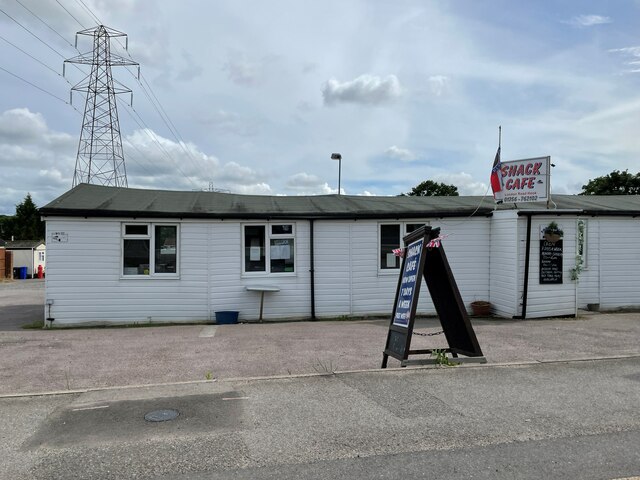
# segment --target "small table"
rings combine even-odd
[[[262,322],[263,318],[263,314],[264,296],[265,292],[276,292],[280,291],[280,288],[275,286],[269,285],[254,285],[250,286],[246,286],[246,291],[257,291],[261,293],[259,321]]]

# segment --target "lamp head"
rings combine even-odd
[[[341,158],[342,158],[340,153],[332,153],[331,158],[331,159],[336,160],[341,160]]]

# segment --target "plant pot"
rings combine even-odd
[[[490,302],[484,301],[475,301],[470,304],[474,316],[487,316],[491,315],[491,306]]]
[[[237,324],[238,320],[239,312],[237,311],[215,311],[216,321],[217,324]]]
[[[558,242],[562,237],[558,234],[556,233],[545,233],[544,235],[544,239],[549,242],[554,243]]]

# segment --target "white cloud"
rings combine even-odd
[[[632,68],[625,70],[625,73],[640,73],[640,68],[637,67],[640,66],[640,46],[630,46],[632,47],[627,47],[609,50],[609,52],[621,54],[624,58],[630,59],[624,64]]]
[[[317,176],[302,172],[291,176],[287,179],[286,186],[293,188],[301,188],[316,187],[324,182]]]
[[[354,103],[368,105],[377,105],[390,102],[399,98],[402,94],[402,88],[398,79],[395,75],[389,75],[383,78],[376,76],[366,74],[360,76],[353,80],[342,82],[332,78],[325,83],[322,92],[325,104],[330,106],[341,103]]]
[[[410,161],[416,158],[415,154],[411,151],[407,149],[401,148],[395,145],[390,146],[385,152],[386,155],[392,158],[398,159],[404,161]]]
[[[273,192],[269,184],[261,182],[256,184],[248,185],[237,185],[234,189],[230,190],[235,193],[250,195],[273,195]]]
[[[258,122],[255,118],[244,118],[236,113],[227,111],[220,108],[218,111],[207,115],[202,121],[207,124],[213,126],[218,132],[228,133],[245,137],[249,137],[257,135],[260,130],[260,126]]]
[[[230,51],[227,56],[227,60],[223,68],[227,73],[229,79],[234,83],[241,86],[245,86],[254,87],[263,83],[267,75],[268,66],[275,61],[276,57],[272,55],[268,55],[259,60],[249,60],[244,52]]]
[[[67,134],[50,130],[42,114],[33,112],[25,108],[6,110],[0,116],[0,213],[14,213],[16,205],[30,192],[37,206],[41,206],[71,187],[71,181],[74,169],[77,141]]]
[[[464,172],[458,173],[451,173],[437,174],[433,176],[432,180],[450,185],[455,185],[458,189],[459,194],[463,196],[468,195],[487,195],[488,183],[479,182],[476,177]]]
[[[39,113],[34,113],[25,108],[18,108],[4,111],[0,116],[0,139],[4,142],[14,143],[19,141],[30,140],[36,140],[46,134],[48,130],[43,116]]]
[[[297,195],[318,195],[333,194],[337,193],[337,189],[332,188],[318,176],[301,172],[289,177],[286,182],[286,187],[293,193]],[[341,188],[342,194],[345,190]]]
[[[428,77],[428,82],[429,88],[432,94],[439,97],[449,92],[449,77],[442,75],[437,75]]]
[[[579,15],[572,18],[566,22],[572,25],[580,27],[588,27],[596,25],[612,23],[612,19],[610,17],[592,14],[588,15],[582,14],[584,15]]]

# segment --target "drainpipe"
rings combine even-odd
[[[310,234],[310,284],[311,306],[311,319],[316,321],[315,304],[315,282],[314,259],[314,220],[309,218]]]
[[[526,243],[524,275],[523,290],[522,315],[513,317],[516,319],[526,319],[527,302],[528,294],[529,271],[530,259],[531,237],[531,231],[532,215],[527,213],[527,224]]]

